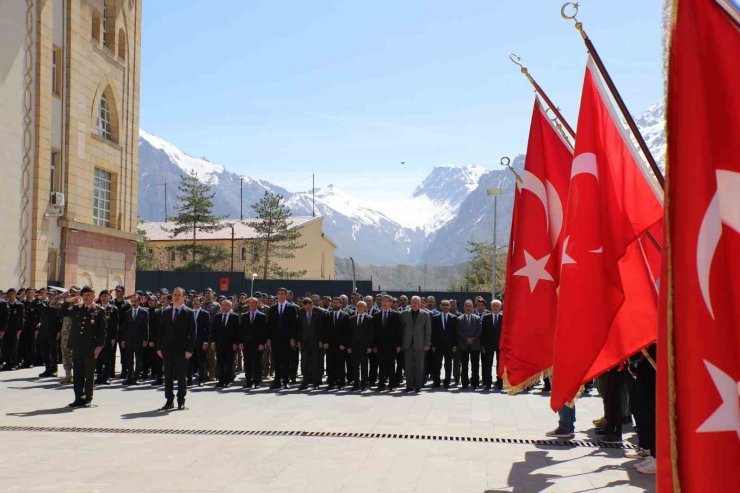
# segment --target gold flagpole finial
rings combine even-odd
[[[509,169],[514,175],[517,182],[520,184],[522,183],[522,179],[521,177],[517,172],[511,165],[511,161],[509,157],[505,156],[500,159],[500,164],[505,167]]]
[[[546,115],[550,120],[550,121],[554,123],[555,127],[571,148],[573,147],[568,135],[566,133],[557,115],[552,117],[549,116],[548,113],[552,109],[549,107],[544,110]],[[557,107],[555,109],[559,115],[560,109],[561,108]]]
[[[584,40],[588,38],[583,28],[583,24],[576,18],[579,8],[579,4],[576,2],[566,2],[561,8],[561,18],[568,20],[573,20],[576,28],[580,33]],[[567,13],[570,11],[572,13]]]
[[[527,68],[524,64],[521,58],[518,54],[512,52],[509,55],[509,59],[515,64],[520,67],[521,73],[525,75],[530,82],[534,85],[536,90],[537,86],[536,83],[532,77],[529,73]]]

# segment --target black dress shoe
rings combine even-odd
[[[289,385],[287,382],[283,384],[282,387],[284,389],[289,389]]]
[[[193,384],[193,379],[191,378],[187,378],[187,384],[188,386],[192,386]]]
[[[302,391],[308,389],[308,384],[301,384],[298,389]]]
[[[92,399],[85,399],[83,403],[83,407],[91,407]]]
[[[318,390],[320,387],[320,385],[318,384],[314,384],[313,386],[314,390]]]
[[[222,388],[226,385],[222,382],[218,382],[215,386],[215,388]]]
[[[81,399],[75,399],[72,403],[68,404],[68,407],[72,408],[81,407],[85,405],[85,400]]]
[[[183,399],[182,401],[178,401],[177,408],[179,410],[183,410],[185,407],[185,402]]]
[[[274,383],[270,385],[270,389],[278,389],[282,386],[278,383]]]
[[[163,380],[162,378],[158,378],[157,380],[156,378],[155,385],[159,386],[162,385],[163,385]]]
[[[406,388],[405,386],[404,392],[408,392],[406,393],[413,391],[413,388],[409,386],[407,386]]]
[[[174,402],[168,400],[160,410],[170,410],[174,408]]]
[[[622,439],[621,435],[618,435],[614,433],[609,433],[599,438],[600,443],[601,442],[606,443],[614,443],[612,444],[622,443]]]
[[[38,375],[39,378],[44,378],[52,376],[50,375],[52,374],[48,371],[45,371]]]
[[[330,384],[330,385],[327,386],[326,390],[329,391],[334,390],[336,387],[335,386]]]

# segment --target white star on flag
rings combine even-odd
[[[564,241],[563,244],[562,251],[561,268],[563,265],[570,264],[575,264],[576,262],[574,259],[567,254],[567,249],[569,240],[569,236],[567,236]]]
[[[514,275],[526,277],[528,278],[530,288],[530,292],[533,292],[539,280],[555,281],[547,271],[545,267],[549,259],[550,253],[538,260],[536,259],[525,250],[524,249],[525,262],[525,266],[515,272]]]
[[[733,378],[706,360],[703,361],[711,378],[723,402],[697,429],[697,433],[736,431],[740,440],[740,406],[738,402],[738,397],[740,394],[740,382],[736,382]]]

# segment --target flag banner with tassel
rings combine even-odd
[[[586,70],[576,133],[577,137],[571,174],[564,233],[552,377],[551,409],[557,410],[576,397],[581,385],[621,363],[630,356],[655,341],[657,336],[657,290],[640,237],[663,218],[662,190],[642,159],[616,114],[593,59],[589,57]]]
[[[515,393],[536,382],[543,373],[547,374],[552,364],[555,319],[557,308],[557,293],[563,237],[562,228],[570,178],[570,169],[573,158],[572,150],[552,124],[539,100],[535,98],[522,183],[517,183],[515,202],[516,208],[507,262],[507,292],[501,339],[503,343],[501,372],[508,392]]]
[[[735,469],[740,462],[740,414],[738,396],[740,369],[740,27],[740,7],[737,2],[716,0],[681,0],[673,2],[667,90],[667,123],[666,230],[661,319],[659,331],[657,413],[658,492],[721,492],[740,491],[740,476]]]

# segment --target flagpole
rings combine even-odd
[[[513,174],[517,183],[522,185],[522,179],[521,177],[513,167],[510,163],[511,163],[510,157],[504,156],[500,159],[500,165],[505,167],[509,169]]]
[[[567,2],[561,8],[561,17],[568,20],[572,19],[575,23],[575,27],[581,35],[588,51],[595,63],[608,87],[637,142],[661,187],[664,188],[664,177],[649,149],[634,120],[628,110],[595,47],[583,28],[583,24],[575,18],[578,12],[579,4],[574,2]],[[573,10],[572,15],[566,14],[566,10],[570,6]]]
[[[531,75],[519,56],[515,53],[510,53],[509,57],[511,61],[520,67],[520,70],[534,87],[536,92],[543,98],[549,107],[567,130],[573,139],[575,139],[575,132],[571,126],[569,125],[560,112],[559,109],[552,101]]]

